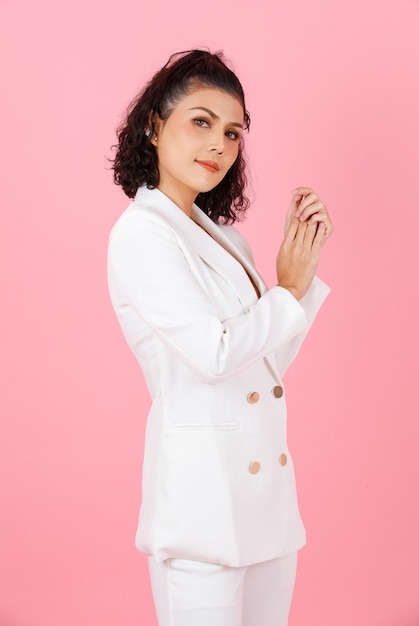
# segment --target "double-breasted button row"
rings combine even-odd
[[[283,388],[279,385],[277,385],[273,387],[271,391],[272,395],[276,398],[281,398],[283,395]]]
[[[260,393],[256,391],[251,391],[247,396],[247,400],[250,404],[254,404],[258,402],[260,398]],[[277,385],[272,388],[271,392],[274,397],[278,399],[282,397],[283,395],[283,388],[279,385]]]
[[[256,461],[252,461],[249,465],[248,469],[250,474],[254,475],[258,473],[260,470],[261,466],[260,462]],[[278,457],[278,461],[279,463],[283,468],[287,463],[288,459],[287,458],[287,454],[283,453]]]
[[[247,400],[250,404],[254,404],[258,402],[260,398],[260,394],[256,391],[252,391],[254,392],[250,392],[247,396]]]
[[[260,464],[258,461],[254,461],[250,463],[249,468],[249,472],[252,474],[256,474],[259,472],[260,468]]]
[[[287,464],[288,458],[287,460],[287,455],[284,453],[283,453],[279,456],[278,461],[281,466],[285,466]]]

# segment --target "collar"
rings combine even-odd
[[[144,186],[139,188],[134,199],[134,204],[147,209],[163,218],[187,244],[188,248],[192,249],[219,274],[232,285],[244,306],[256,303],[255,291],[246,273],[250,274],[257,285],[261,295],[266,291],[267,287],[245,254],[228,236],[228,227],[221,227],[210,219],[197,205],[193,204],[191,218],[187,215],[167,196],[158,189],[149,189]]]

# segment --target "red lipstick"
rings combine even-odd
[[[213,172],[214,173],[218,171],[219,171],[220,167],[218,163],[214,161],[204,160],[196,160],[197,163],[209,171]]]

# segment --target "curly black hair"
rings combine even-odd
[[[226,66],[222,52],[211,53],[204,50],[192,50],[173,54],[165,65],[154,76],[129,106],[124,121],[117,130],[118,144],[114,146],[116,154],[113,160],[114,182],[122,187],[128,197],[133,198],[139,187],[145,185],[151,189],[157,187],[159,182],[158,160],[154,145],[150,141],[148,129],[153,130],[153,118],[156,114],[163,120],[167,119],[181,98],[199,87],[215,87],[237,97],[242,105],[244,113],[244,128],[248,131],[250,124],[250,116],[246,109],[243,89],[239,80],[232,70]],[[245,194],[246,180],[242,141],[241,140],[237,158],[221,182],[213,190],[197,195],[196,204],[215,222],[233,223],[241,218],[249,205],[249,200]]]

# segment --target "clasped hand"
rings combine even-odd
[[[333,232],[333,226],[326,207],[310,187],[300,187],[292,191],[293,195],[287,215],[285,227],[285,237],[278,254],[276,264],[278,285],[287,289],[299,300],[303,297],[308,290],[315,274],[319,260],[321,248]]]

